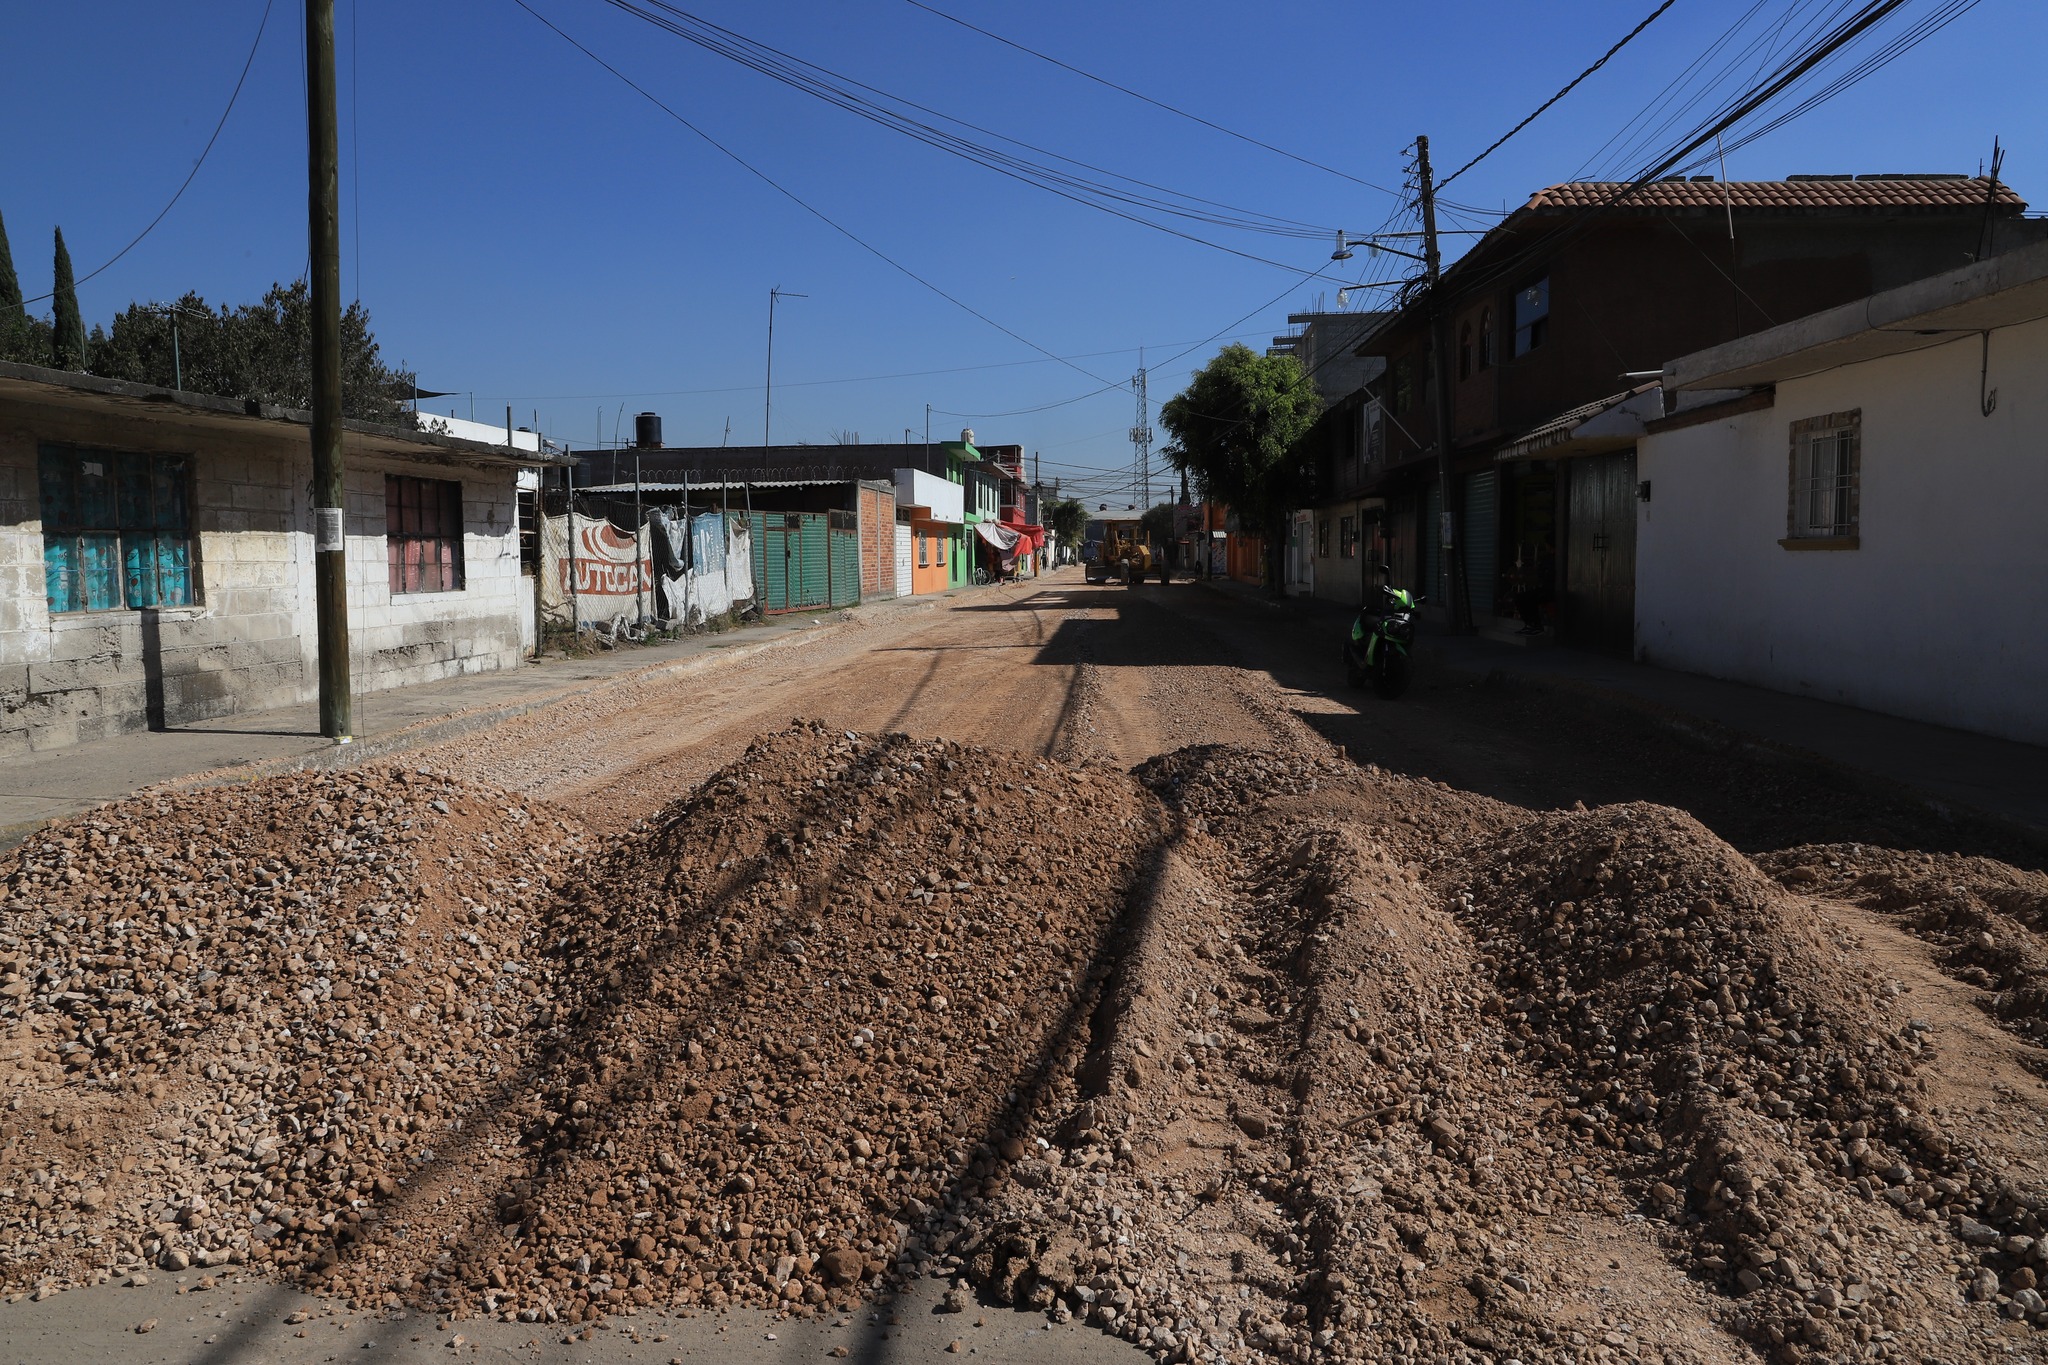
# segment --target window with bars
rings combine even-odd
[[[1792,424],[1790,462],[1790,506],[1788,520],[1788,539],[1792,541],[1841,543],[1859,536],[1860,488],[1860,410],[1801,420]]]
[[[386,475],[386,533],[389,586],[392,595],[460,591],[464,586],[461,481]]]
[[[39,448],[39,485],[48,609],[54,614],[189,605],[198,600],[190,516],[191,457],[46,445]]]
[[[1328,518],[1322,518],[1317,521],[1316,544],[1316,552],[1319,557],[1326,558],[1330,556],[1330,522]]]
[[[1340,519],[1339,542],[1339,556],[1347,559],[1356,557],[1359,540],[1357,519],[1352,516],[1345,516]]]

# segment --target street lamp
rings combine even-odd
[[[774,315],[777,301],[782,297],[807,298],[809,295],[782,291],[776,286],[769,291],[766,372],[764,387],[764,425],[763,458],[765,468],[770,438],[772,403],[772,359]]]

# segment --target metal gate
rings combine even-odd
[[[756,580],[761,586],[764,612],[771,613],[824,608],[830,601],[828,529],[825,514],[755,511],[751,516],[753,566]],[[857,563],[852,576],[857,591]]]
[[[1617,653],[1630,653],[1633,645],[1636,518],[1635,454],[1632,450],[1616,454],[1593,456],[1563,462],[1569,482],[1564,585],[1560,624],[1564,639],[1571,644]]]
[[[844,511],[833,511],[827,514],[827,592],[829,604],[836,607],[855,605],[861,600],[861,549],[856,514]]]

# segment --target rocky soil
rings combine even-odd
[[[600,839],[558,809],[431,773],[383,769],[125,801],[45,832],[5,858],[0,941],[0,1286],[37,1295],[108,1276],[243,1264],[374,1304],[565,1325],[643,1309],[838,1311],[927,1273],[948,1279],[947,1310],[988,1298],[1094,1323],[1167,1359],[1441,1361],[1986,1361],[2048,1350],[2048,1088],[2042,1085],[2044,880],[2003,863],[1827,844],[1747,859],[1683,813],[1648,804],[1531,812],[1347,761],[1324,745],[1188,747],[1124,770],[801,723],[763,739],[653,817]]]

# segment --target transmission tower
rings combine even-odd
[[[1149,421],[1149,405],[1147,393],[1147,372],[1143,365],[1141,352],[1141,364],[1134,377],[1132,385],[1136,401],[1136,421],[1130,430],[1129,437],[1136,450],[1137,478],[1140,494],[1139,509],[1141,513],[1150,509],[1150,455],[1153,433]]]

